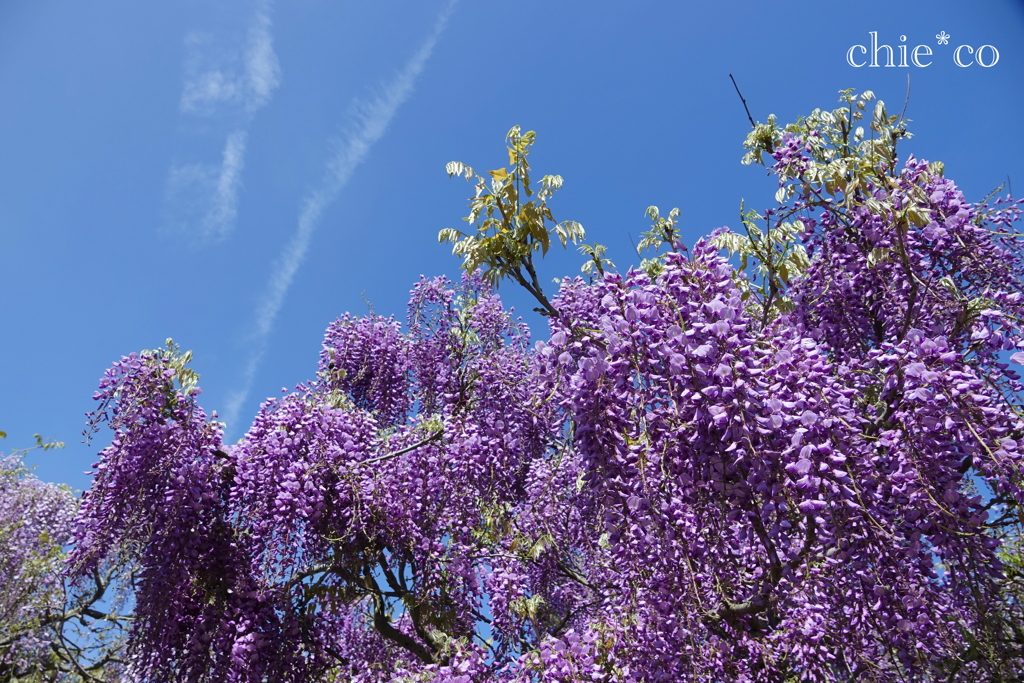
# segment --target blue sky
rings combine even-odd
[[[0,425],[8,434],[2,450],[29,445],[34,432],[67,442],[67,449],[31,455],[40,477],[86,488],[86,471],[110,434],[102,432],[88,445],[79,442],[98,379],[113,360],[172,338],[193,352],[206,408],[227,417],[230,440],[239,438],[264,398],[313,377],[325,326],[345,311],[404,316],[408,291],[420,275],[457,275],[459,262],[435,240],[440,227],[460,227],[471,185],[445,176],[445,162],[458,159],[481,170],[504,164],[503,137],[513,124],[539,132],[531,160],[536,173],[561,173],[566,184],[551,203],[557,220],[578,220],[621,268],[638,262],[630,242],[646,229],[645,207],[680,208],[687,242],[737,220],[740,199],[751,208],[771,207],[775,188],[762,170],[739,164],[749,123],[727,75],[733,72],[756,120],[773,113],[786,122],[817,108],[834,108],[839,88],[871,89],[897,112],[903,107],[908,72],[913,86],[906,112],[915,135],[902,152],[946,163],[947,173],[974,200],[1008,178],[1024,196],[1024,4],[1017,2],[669,2],[521,2],[349,0],[232,0],[167,2],[6,0],[0,4]],[[895,48],[896,67],[853,67],[846,60],[851,46],[870,46],[871,34]],[[546,259],[544,279],[577,273],[583,258],[573,251]],[[525,298],[508,285],[501,292],[542,336],[542,324]],[[929,47],[927,67],[900,66],[900,45]],[[959,45],[981,50],[984,66],[953,63]],[[962,63],[979,55],[962,48]]]

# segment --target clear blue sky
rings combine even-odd
[[[749,123],[727,74],[734,73],[756,119],[791,120],[817,107],[834,108],[839,88],[873,89],[897,113],[903,106],[908,72],[913,86],[906,114],[916,135],[902,150],[943,162],[970,199],[978,199],[1008,177],[1024,196],[1024,4],[1006,1],[954,2],[546,2],[292,0],[286,3],[233,0],[168,2],[5,0],[0,5],[0,425],[9,434],[1,450],[30,445],[33,432],[68,443],[66,450],[33,455],[39,477],[86,488],[86,471],[110,434],[102,432],[90,446],[78,442],[98,379],[113,360],[172,338],[193,352],[206,408],[229,418],[228,437],[238,439],[264,398],[314,376],[323,330],[338,314],[368,310],[404,317],[408,290],[420,275],[457,274],[458,262],[435,239],[440,227],[460,227],[471,185],[444,175],[445,162],[457,159],[483,170],[504,164],[503,136],[514,123],[539,132],[532,160],[535,172],[563,174],[565,186],[552,203],[556,218],[579,220],[621,268],[638,262],[630,244],[647,226],[645,207],[681,208],[688,241],[737,220],[739,200],[756,209],[773,205],[773,187],[762,170],[739,164]],[[852,67],[846,59],[852,45],[870,46],[870,32],[894,48],[896,67]],[[999,61],[990,67],[955,65],[952,54],[959,45],[998,49]],[[545,279],[577,272],[582,258],[574,252],[544,262]],[[532,306],[508,286],[502,294],[522,312]],[[907,45],[907,67],[900,66],[900,45]],[[980,59],[991,64],[996,52],[985,48]],[[962,63],[977,55],[961,49]]]

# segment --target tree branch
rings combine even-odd
[[[443,436],[443,430],[439,430],[428,437],[414,444],[384,455],[371,458],[362,461],[357,464],[371,464],[388,460],[402,455],[429,444]]]
[[[740,98],[752,128],[756,128],[756,125],[748,109],[746,100],[742,95],[734,78],[730,72],[729,76],[733,84],[736,91]]]

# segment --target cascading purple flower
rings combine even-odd
[[[1009,588],[1007,520],[1024,501],[1019,378],[1006,354],[1024,347],[1024,264],[1016,240],[1017,203],[971,206],[935,166],[911,158],[900,172],[888,156],[855,184],[820,177],[820,132],[762,127],[786,205],[767,218],[799,214],[807,267],[781,277],[765,266],[765,300],[752,299],[756,283],[719,254],[720,230],[688,251],[680,245],[647,270],[605,274],[594,282],[566,279],[551,303],[549,336],[530,348],[529,334],[478,276],[420,281],[412,291],[406,329],[390,318],[343,316],[326,330],[318,379],[264,405],[240,443],[224,447],[219,423],[207,419],[171,356],[154,354],[125,358],[107,373],[98,395],[114,433],[79,512],[72,565],[78,573],[109,560],[136,565],[136,617],[130,650],[134,675],[151,681],[583,681],[974,680],[1008,675],[1024,666],[1020,601]]]
[[[37,670],[54,655],[49,647],[52,637],[48,619],[64,607],[60,581],[61,547],[70,540],[77,503],[71,492],[65,488],[40,481],[26,469],[20,455],[0,455],[0,676],[18,677]]]

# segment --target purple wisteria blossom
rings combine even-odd
[[[1020,528],[1024,434],[1017,365],[1024,356],[1024,272],[1016,201],[970,205],[937,165],[895,156],[905,123],[876,105],[868,137],[854,126],[870,97],[844,94],[844,108],[779,129],[771,118],[748,138],[752,162],[767,158],[780,183],[778,208],[744,217],[746,235],[721,229],[687,249],[667,218],[651,234],[671,249],[629,273],[601,272],[594,282],[566,278],[550,301],[540,290],[531,259],[510,267],[537,297],[550,328],[535,345],[480,274],[420,281],[412,291],[406,326],[390,318],[342,316],[327,329],[317,378],[263,405],[245,436],[233,446],[222,443],[222,425],[204,415],[180,355],[151,351],[118,361],[101,383],[98,418],[115,430],[78,515],[71,566],[78,575],[105,562],[134,567],[136,616],[129,644],[129,675],[145,681],[573,682],[1014,680],[1024,666]],[[516,250],[481,236],[458,247],[479,265]],[[514,170],[525,178],[525,151]]]
[[[53,668],[55,656],[51,649],[54,617],[63,607],[64,598],[60,576],[62,556],[61,547],[69,541],[76,504],[75,496],[65,488],[41,482],[25,468],[19,455],[0,456],[0,680],[9,680],[24,676],[39,675],[40,670]]]

